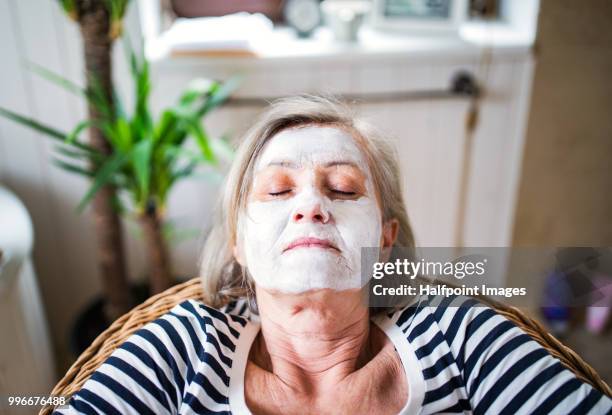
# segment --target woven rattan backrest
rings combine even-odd
[[[197,277],[150,298],[146,301],[118,319],[93,342],[80,356],[54,388],[50,394],[57,396],[70,396],[80,389],[85,382],[92,374],[112,353],[119,346],[132,334],[147,323],[156,319],[167,312],[176,305],[188,299],[202,300],[200,281]],[[609,396],[612,396],[611,388],[601,378],[596,371],[573,351],[547,332],[543,326],[516,308],[503,305],[483,298],[479,298],[515,324],[523,330],[563,364],[575,373],[577,377],[589,383]],[[40,414],[50,414],[53,408],[47,406],[41,410]]]

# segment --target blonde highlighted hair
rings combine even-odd
[[[398,235],[394,246],[414,248],[414,239],[402,195],[402,185],[397,155],[394,146],[369,123],[357,117],[352,109],[335,98],[310,95],[300,95],[274,101],[242,138],[234,160],[225,182],[225,186],[215,213],[213,227],[206,240],[201,258],[200,271],[205,302],[212,307],[219,308],[234,300],[248,298],[254,301],[253,285],[245,271],[233,256],[233,248],[237,241],[238,217],[245,208],[253,176],[254,165],[266,142],[282,130],[310,125],[318,125],[339,128],[351,133],[366,157],[372,176],[384,222],[393,219],[398,220]]]

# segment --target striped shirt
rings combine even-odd
[[[390,313],[374,315],[371,320],[382,329],[395,345],[404,367],[408,382],[408,400],[401,414],[465,413],[486,414],[612,414],[612,400],[579,379],[520,329],[490,308],[466,298],[420,297],[408,306]],[[135,332],[100,366],[71,399],[68,406],[57,410],[58,414],[176,414],[236,414],[249,413],[244,396],[244,374],[250,348],[260,328],[257,316],[250,313],[244,301],[230,304],[220,311],[192,299],[175,306],[166,314]]]

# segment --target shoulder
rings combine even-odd
[[[247,320],[251,318],[250,312],[246,298],[231,302],[220,308],[214,308],[198,300],[192,299],[181,302],[175,306],[166,314],[161,317],[163,318],[169,316],[179,315],[191,318],[208,321],[209,319],[216,323],[221,322],[232,327],[236,325],[243,326]]]
[[[203,352],[209,349],[213,350],[218,359],[231,365],[230,359],[224,356],[233,351],[240,335],[247,323],[247,311],[243,310],[241,304],[234,304],[233,308],[227,306],[222,309],[213,308],[197,300],[191,299],[177,304],[164,314],[141,327],[125,340],[119,348],[129,352],[142,360],[158,362],[166,361],[170,367],[174,367],[177,359],[181,360],[188,366],[195,366]]]
[[[247,323],[246,312],[239,303],[226,306],[221,310],[210,307],[197,300],[187,300],[175,305],[163,315],[145,324],[128,337],[96,370],[70,402],[70,408],[81,412],[93,405],[105,413],[177,413],[184,403],[199,413],[207,412],[199,406],[195,396],[210,396],[218,407],[223,407],[225,389],[229,383],[229,371],[231,367],[237,340]]]
[[[547,355],[546,351],[526,333],[512,322],[488,305],[471,297],[455,296],[428,296],[420,298],[408,306],[395,311],[389,316],[400,329],[412,347],[425,372],[433,378],[444,375],[446,379],[461,374],[460,379],[469,379],[479,375],[484,376],[502,369],[526,355],[535,361]],[[531,366],[528,361],[523,366]]]
[[[519,327],[489,306],[473,298],[432,296],[419,298],[408,306],[395,310],[387,315],[407,339],[418,359],[426,386],[426,391],[423,401],[429,412],[448,412],[448,408],[471,410],[475,413],[570,413],[574,407],[574,413],[603,413],[610,410],[610,401],[599,392],[581,381],[557,359]]]
[[[141,330],[146,330],[153,331],[159,334],[181,330],[197,334],[202,334],[225,335],[237,338],[250,317],[248,308],[243,300],[233,302],[219,309],[209,306],[198,300],[190,299],[176,305],[167,312],[158,318],[144,325]],[[159,327],[163,329],[160,333]]]
[[[445,342],[457,353],[461,351],[463,345],[475,338],[481,340],[492,339],[509,334],[515,336],[525,334],[511,322],[488,305],[470,297],[458,296],[423,296],[415,299],[411,304],[388,313],[388,317],[406,334],[409,342],[430,343],[434,339],[438,342]]]

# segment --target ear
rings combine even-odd
[[[399,230],[399,221],[394,218],[387,221],[383,224],[382,235],[381,248],[391,248],[394,244],[397,238]]]
[[[391,250],[397,238],[399,230],[399,221],[396,219],[391,219],[383,224],[382,234],[381,241],[380,245],[381,249],[379,260],[383,262],[388,261],[391,255]]]

